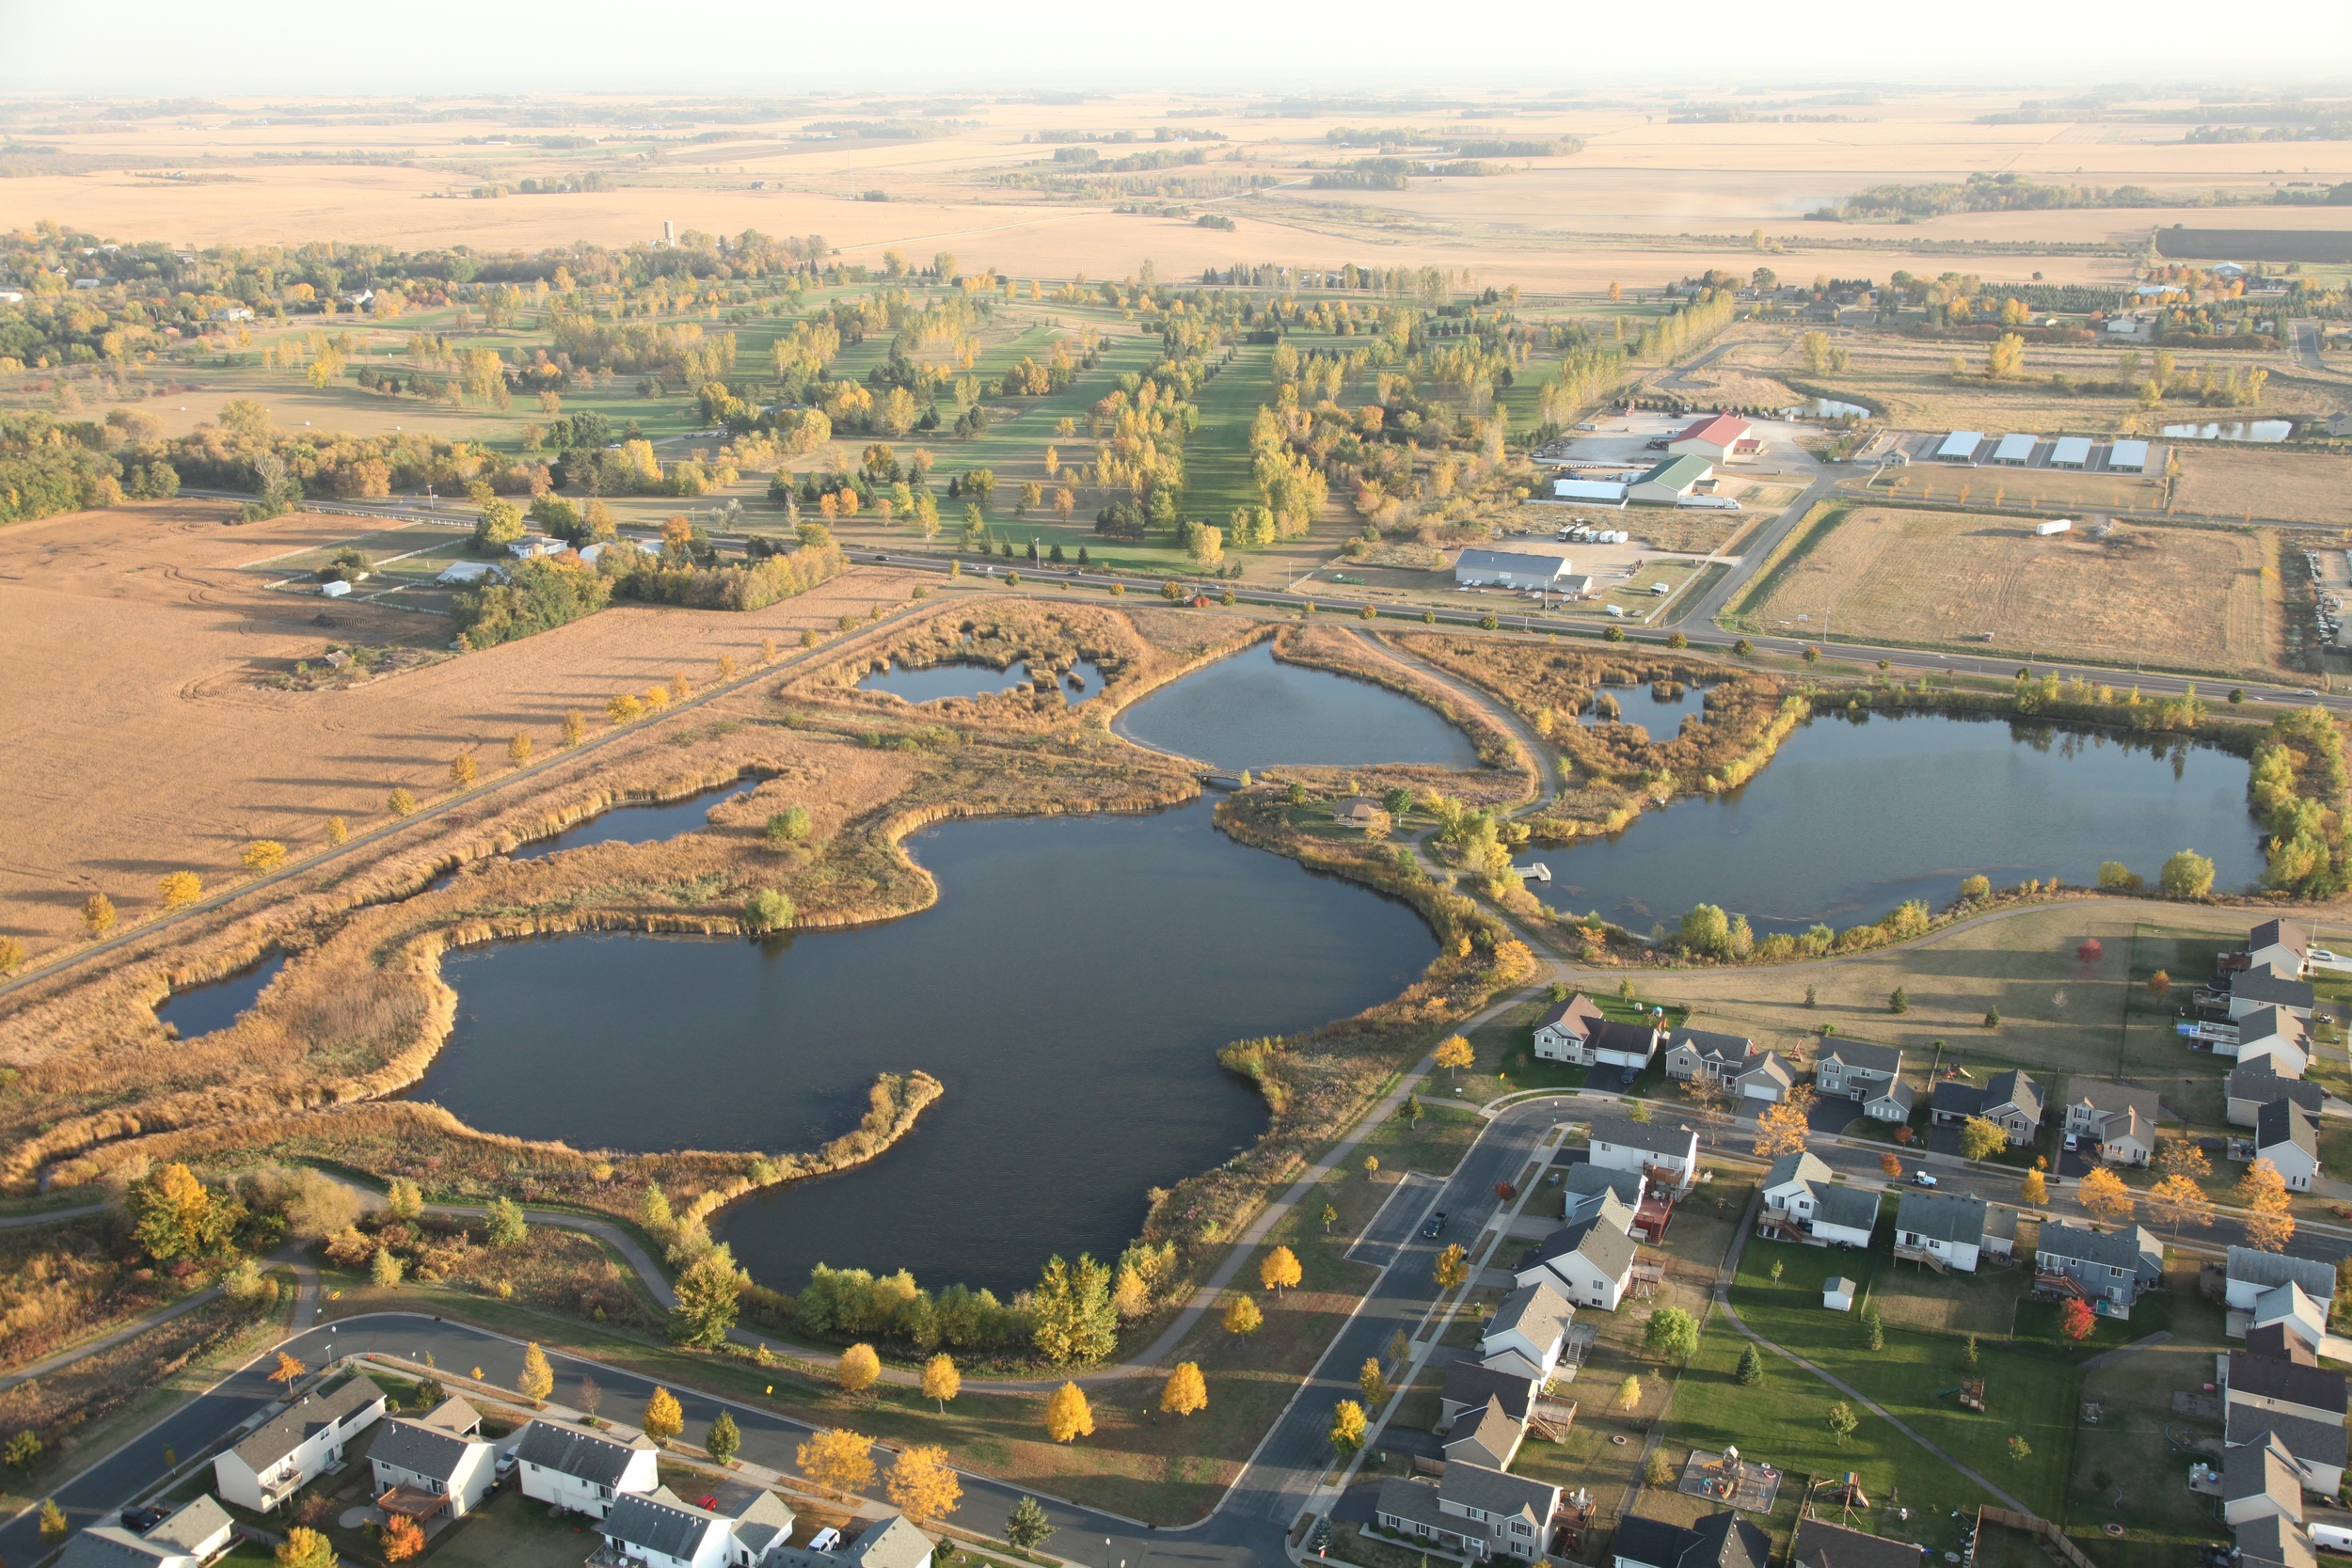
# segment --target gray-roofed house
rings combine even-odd
[[[2233,1245],[2227,1253],[2225,1300],[2231,1309],[2253,1311],[2260,1297],[2274,1288],[2291,1282],[2298,1286],[2325,1313],[2331,1304],[2335,1287],[2335,1269],[2329,1262]]]
[[[2304,1490],[2330,1498],[2341,1490],[2346,1457],[2347,1434],[2344,1425],[2265,1412],[2233,1402],[2226,1409],[2225,1458],[2241,1449],[2274,1443],[2282,1445],[2296,1464],[2299,1481]]]
[[[70,1538],[55,1568],[200,1568],[225,1552],[232,1543],[234,1527],[232,1519],[214,1497],[201,1495],[141,1534],[115,1523],[89,1528]]]
[[[1907,1542],[1891,1541],[1820,1519],[1802,1519],[1797,1526],[1792,1545],[1791,1561],[1795,1568],[1919,1568],[1922,1559],[1918,1547]]]
[[[2232,1020],[2241,1020],[2265,1006],[2277,1006],[2308,1022],[2313,1009],[2316,996],[2311,984],[2265,965],[2238,971],[2231,978],[2228,1010]]]
[[[2099,1141],[2101,1158],[2107,1163],[2145,1166],[2153,1157],[2160,1103],[2155,1091],[2123,1084],[2077,1078],[2068,1082],[2063,1128],[2065,1134]]]
[[[1825,1040],[1816,1061],[1816,1088],[1823,1096],[1866,1102],[1900,1077],[1903,1053],[1898,1048],[1834,1037]]]
[[[1787,1060],[1775,1052],[1766,1051],[1750,1057],[1731,1081],[1733,1091],[1741,1102],[1778,1103],[1786,1100],[1795,1085],[1795,1074]]]
[[[1665,1074],[1674,1081],[1687,1083],[1700,1078],[1725,1084],[1739,1076],[1757,1049],[1752,1038],[1717,1032],[1683,1028],[1674,1031],[1668,1039],[1664,1060]]]
[[[2315,1117],[2322,1114],[2328,1096],[2321,1085],[2278,1074],[2272,1058],[2265,1057],[2239,1066],[2229,1074],[2226,1086],[2226,1114],[2229,1123],[2254,1128],[2261,1108],[2276,1101],[2290,1100]]]
[[[2216,1053],[2233,1055],[2241,1066],[2267,1060],[2272,1071],[2284,1078],[2300,1079],[2308,1070],[2312,1045],[2307,1022],[2286,1007],[2265,1006],[2252,1009],[2237,1021],[2238,1036],[2235,1044],[2225,1049],[2217,1043]]]
[[[1639,1123],[1621,1117],[1596,1116],[1591,1122],[1591,1163],[1601,1167],[1644,1172],[1657,1168],[1673,1174],[1678,1185],[1687,1185],[1696,1175],[1698,1134],[1686,1126],[1661,1121]]]
[[[330,1465],[342,1462],[348,1442],[380,1419],[386,1403],[383,1390],[365,1375],[356,1374],[329,1389],[304,1395],[214,1460],[215,1490],[224,1500],[257,1513],[268,1513]]]
[[[1557,1367],[1575,1311],[1551,1285],[1536,1282],[1518,1287],[1503,1298],[1486,1325],[1479,1344],[1479,1360],[1500,1370],[1521,1371],[1536,1379],[1548,1379]]]
[[[2321,1170],[2315,1119],[2297,1103],[2282,1098],[2263,1106],[2257,1114],[2254,1139],[2258,1159],[2270,1161],[2290,1190],[2308,1192]]]
[[[2248,1315],[2247,1331],[2249,1350],[2256,1348],[2256,1336],[2274,1330],[2292,1337],[2314,1356],[2328,1342],[2326,1309],[2292,1280],[2258,1294]]]
[[[2162,1283],[2162,1243],[2153,1233],[2137,1226],[2107,1232],[2047,1220],[2041,1227],[2035,1258],[2037,1275],[2074,1280],[2102,1314],[2126,1320],[2141,1294]]]
[[[1644,1181],[1639,1172],[1611,1169],[1581,1161],[1573,1164],[1556,1167],[1563,1192],[1563,1220],[1570,1225],[1597,1214],[1605,1199],[1611,1198],[1630,1207],[1640,1204]]]
[[[1614,1568],[1768,1568],[1771,1538],[1759,1528],[1730,1510],[1704,1516],[1692,1528],[1633,1516],[1620,1521],[1613,1546]]]
[[[1863,1102],[1864,1115],[1870,1119],[1898,1124],[1908,1122],[1915,1111],[1916,1090],[1907,1082],[1898,1079],[1885,1085]]]
[[[1448,1432],[1466,1413],[1483,1412],[1489,1401],[1498,1401],[1505,1415],[1523,1423],[1533,1409],[1540,1381],[1525,1372],[1488,1367],[1464,1357],[1448,1366],[1440,1390],[1440,1432]]]
[[[1867,1247],[1877,1218],[1880,1200],[1876,1193],[1836,1183],[1830,1166],[1807,1151],[1783,1156],[1769,1169],[1761,1189],[1768,1221],[1800,1229],[1820,1240],[1850,1246]]]
[[[2269,967],[2285,975],[2299,978],[2307,973],[2311,944],[2309,929],[2296,922],[2275,918],[2256,925],[2250,928],[2246,950],[2249,965],[2257,968]]]
[[[2223,1522],[2234,1527],[2244,1525],[2267,1515],[2279,1515],[2300,1526],[2304,1518],[2304,1472],[2282,1440],[2265,1431],[2260,1440],[2224,1449],[2222,1470]]]
[[[1379,1525],[1478,1561],[1503,1555],[1531,1561],[1543,1561],[1546,1530],[1558,1507],[1559,1488],[1465,1463],[1448,1463],[1442,1481],[1436,1483],[1406,1477],[1392,1477],[1383,1482],[1374,1513]]]
[[[1524,1419],[1515,1419],[1505,1411],[1499,1397],[1490,1395],[1485,1406],[1457,1419],[1443,1445],[1447,1465],[1466,1463],[1498,1470],[1506,1469],[1518,1451],[1525,1433]]]
[[[611,1558],[616,1562],[644,1563],[652,1568],[723,1568],[738,1557],[730,1523],[724,1516],[687,1502],[663,1485],[649,1493],[616,1496],[597,1528]]]
[[[379,1507],[421,1520],[445,1511],[451,1518],[462,1517],[490,1493],[496,1483],[496,1446],[479,1436],[480,1416],[464,1401],[452,1398],[422,1419],[387,1418],[372,1441],[368,1454]]]
[[[1543,1284],[1569,1303],[1614,1312],[1629,1289],[1638,1248],[1628,1229],[1631,1216],[1612,1197],[1605,1200],[1602,1212],[1573,1226],[1564,1227],[1523,1253],[1514,1277],[1522,1288]],[[1628,1226],[1613,1223],[1622,1214]]]
[[[869,1526],[840,1558],[848,1568],[930,1568],[934,1544],[920,1528],[902,1514],[895,1514],[878,1526]]]
[[[520,1490],[527,1497],[601,1519],[618,1495],[651,1494],[659,1484],[657,1450],[651,1440],[640,1433],[616,1428],[598,1433],[580,1427],[540,1420],[530,1423],[513,1447],[517,1456]]]
[[[2346,1423],[2347,1390],[2345,1374],[2289,1359],[2237,1351],[2221,1358],[2222,1380],[2227,1402],[2267,1415],[2282,1415],[2341,1428]]]
[[[2237,1555],[2237,1568],[2318,1568],[2312,1537],[2291,1520],[2272,1513],[2236,1528],[2233,1542]]]
[[[1665,1029],[1606,1020],[1594,1030],[1587,1042],[1591,1065],[1613,1066],[1639,1070],[1646,1069],[1666,1038]]]
[[[1896,1219],[1896,1255],[1900,1259],[1908,1254],[1914,1259],[1931,1259],[1947,1267],[1974,1273],[1984,1246],[1987,1206],[1981,1198],[1912,1189],[1901,1194]]]
[[[1939,1125],[1952,1124],[1976,1116],[2002,1127],[2012,1146],[2029,1145],[2038,1136],[2043,1109],[2042,1091],[2030,1075],[2015,1069],[1995,1074],[1980,1088],[1952,1078],[1938,1082],[1931,1104],[1933,1120]]]
[[[1538,1020],[1534,1031],[1533,1053],[1537,1058],[1588,1066],[1593,1064],[1589,1041],[1606,1020],[1596,1003],[1581,992],[1552,1006]]]

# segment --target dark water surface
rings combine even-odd
[[[707,826],[707,812],[718,803],[749,793],[763,781],[752,777],[671,800],[616,805],[557,834],[520,845],[510,853],[513,860],[537,859],[563,850],[606,842],[643,843],[663,840]]]
[[[887,671],[870,673],[856,683],[858,689],[888,691],[916,705],[951,697],[974,697],[1028,687],[1034,679],[1025,660],[1016,660],[1003,672],[977,663],[947,662],[926,668],[909,668],[894,662]],[[1105,681],[1097,663],[1079,658],[1058,683],[1069,705],[1081,705],[1100,694]],[[1068,674],[1074,674],[1082,684],[1073,689]]]
[[[189,1039],[226,1027],[249,1007],[286,965],[288,956],[277,953],[251,966],[222,978],[176,991],[154,1008],[158,1022],[176,1027],[182,1039]]]
[[[1688,684],[1679,698],[1659,698],[1652,686],[1645,684],[1632,687],[1603,686],[1595,689],[1596,697],[1604,694],[1614,698],[1619,707],[1619,721],[1643,729],[1653,742],[1666,742],[1677,737],[1684,716],[1694,715],[1704,718],[1704,688]],[[1611,722],[1590,709],[1580,716],[1580,721],[1590,727]]]
[[[1748,915],[1757,930],[1800,928],[1817,920],[1841,927],[1874,920],[1912,897],[1947,904],[1964,877],[1982,872],[1997,886],[2042,877],[2088,885],[2103,861],[2119,860],[2152,881],[2169,854],[2189,847],[2214,860],[2217,889],[2236,890],[2259,876],[2264,864],[2245,795],[2249,765],[2212,747],[2127,745],[2117,736],[1947,716],[1872,717],[1859,723],[1825,714],[1792,734],[1767,767],[1739,791],[1646,813],[1616,837],[1542,850],[1555,879],[1542,896],[1560,910],[1592,911],[1643,931],[1704,901]]]
[[[1469,738],[1434,709],[1372,683],[1277,660],[1263,642],[1172,683],[1128,708],[1116,722],[1120,732],[1149,745],[1200,759],[1227,770],[1256,769],[1280,765],[1350,767],[1388,763],[1434,765],[1467,769],[1477,765]]]
[[[1414,911],[1218,835],[1207,801],[1152,816],[948,823],[910,839],[908,848],[940,881],[941,902],[927,912],[866,929],[806,934],[786,944],[581,934],[445,956],[460,1001],[454,1034],[416,1092],[487,1131],[621,1148],[806,1148],[854,1125],[875,1072],[923,1068],[947,1088],[910,1138],[869,1166],[734,1205],[716,1228],[761,1280],[794,1290],[814,1263],[913,1270],[923,1283],[1025,1288],[1049,1252],[1114,1254],[1139,1227],[1147,1191],[1211,1167],[1253,1139],[1265,1121],[1256,1092],[1220,1072],[1213,1053],[1232,1038],[1304,1030],[1397,994],[1435,956],[1435,939]]]

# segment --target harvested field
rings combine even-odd
[[[2178,511],[2233,517],[2251,509],[2254,517],[2333,524],[2352,529],[2352,457],[2320,452],[2268,451],[2185,441],[2172,445],[2183,468],[2173,493]]]
[[[1817,525],[1819,534],[1775,571],[1766,596],[1742,618],[1760,630],[1785,630],[1802,614],[1823,616],[1838,635],[1853,639],[1957,646],[1984,641],[2004,653],[2145,662],[2166,668],[2220,673],[2274,672],[2275,581],[2265,581],[2265,541],[2256,535],[2206,529],[2123,526],[2103,542],[2079,533],[2041,538],[2026,520],[1860,506]]]
[[[188,500],[58,516],[0,531],[0,655],[14,674],[11,743],[0,760],[0,800],[13,828],[0,873],[0,929],[39,954],[80,934],[83,900],[103,891],[128,920],[157,907],[159,877],[186,868],[212,889],[238,876],[241,846],[268,837],[300,852],[318,847],[333,816],[357,829],[381,817],[391,787],[438,794],[457,752],[476,751],[485,776],[502,767],[509,736],[531,733],[543,755],[555,747],[563,714],[579,710],[597,727],[608,697],[666,681],[677,670],[701,683],[723,654],[750,669],[765,637],[794,647],[803,630],[905,601],[908,579],[889,571],[856,571],[811,594],[748,615],[627,605],[543,635],[342,690],[276,690],[269,684],[339,642],[438,650],[449,637],[444,619],[270,591],[259,562],[316,550],[373,529],[365,520],[297,515],[261,524],[224,528],[227,505]]]

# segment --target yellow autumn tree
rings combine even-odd
[[[878,1354],[870,1344],[859,1343],[850,1346],[843,1353],[838,1362],[836,1374],[839,1385],[847,1393],[861,1393],[872,1386],[879,1379],[881,1369]]]
[[[535,1404],[545,1401],[551,1393],[554,1381],[551,1368],[542,1347],[535,1341],[527,1344],[523,1365],[516,1385],[517,1392]]]
[[[2237,1185],[2233,1196],[2246,1212],[2245,1227],[2249,1243],[2260,1250],[2282,1251],[2293,1237],[2296,1226],[2283,1177],[2272,1161],[2256,1159]]]
[[[1229,1333],[1243,1336],[1253,1334],[1263,1323],[1263,1314],[1253,1299],[1246,1293],[1237,1292],[1229,1298],[1222,1318],[1223,1325]]]
[[[1758,1117],[1755,1152],[1760,1156],[1771,1158],[1804,1151],[1809,1129],[1807,1106],[1792,1100],[1767,1105]]]
[[[2039,1170],[2032,1170],[2027,1172],[2020,1186],[2020,1197],[2024,1203],[2035,1206],[2046,1205],[2049,1199],[2046,1182],[2043,1173]]]
[[[163,908],[167,911],[181,908],[200,898],[202,891],[201,879],[197,873],[183,870],[167,874],[159,879],[158,888]]]
[[[678,1400],[667,1388],[657,1386],[645,1405],[640,1424],[646,1434],[657,1442],[665,1444],[683,1431],[683,1414]]]
[[[1046,1427],[1050,1437],[1057,1443],[1069,1443],[1080,1436],[1090,1435],[1094,1430],[1094,1422],[1089,1403],[1083,1392],[1074,1382],[1065,1382],[1049,1399],[1046,1410]]]
[[[1300,1261],[1290,1248],[1279,1244],[1263,1258],[1259,1270],[1263,1286],[1276,1291],[1279,1294],[1287,1288],[1299,1284],[1303,1275]]]
[[[2091,1168],[2080,1180],[2076,1196],[2083,1208],[2095,1220],[2118,1222],[2131,1215],[2135,1207],[2135,1199],[2129,1188],[2114,1171],[2102,1165]]]
[[[876,1474],[869,1439],[848,1429],[820,1429],[796,1449],[796,1464],[804,1477],[819,1485],[839,1492],[856,1492],[870,1484]]]
[[[933,1355],[925,1365],[921,1384],[922,1395],[934,1400],[943,1415],[945,1403],[957,1398],[961,1389],[961,1374],[952,1357],[944,1351]]]
[[[1475,1055],[1473,1048],[1464,1036],[1454,1035],[1447,1037],[1439,1043],[1433,1054],[1433,1061],[1436,1066],[1449,1069],[1450,1077],[1458,1077],[1459,1069],[1474,1066]]]
[[[1197,1363],[1187,1361],[1179,1364],[1167,1380],[1160,1400],[1160,1409],[1166,1413],[1187,1416],[1205,1408],[1209,1402],[1204,1379]]]
[[[961,1496],[961,1482],[943,1448],[920,1445],[903,1450],[897,1458],[885,1483],[888,1499],[909,1519],[919,1526],[930,1523],[956,1510]]]

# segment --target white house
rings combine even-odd
[[[2233,1124],[2252,1128],[2262,1107],[2278,1100],[2291,1100],[2315,1117],[2322,1114],[2328,1096],[2321,1085],[2280,1075],[2275,1069],[2271,1057],[2261,1057],[2233,1069],[2226,1082],[2226,1119]]]
[[[1620,1067],[1639,1071],[1647,1068],[1668,1037],[1666,1029],[1609,1021],[1602,1022],[1587,1038],[1587,1053],[1591,1065]]]
[[[1987,1206],[1981,1198],[1912,1189],[1901,1194],[1896,1222],[1897,1257],[1908,1252],[1923,1253],[1952,1268],[1973,1273],[1977,1270],[1983,1246]]]
[[[2255,1132],[2257,1158],[2269,1161],[2279,1171],[2289,1190],[2309,1192],[2321,1168],[2317,1148],[2315,1121],[2309,1113],[2291,1100],[2280,1099],[2262,1107],[2257,1114]]]
[[[1698,1134],[1687,1127],[1658,1122],[1642,1123],[1613,1117],[1595,1117],[1591,1129],[1591,1164],[1603,1168],[1645,1172],[1656,1168],[1672,1174],[1677,1184],[1687,1186],[1696,1174]]]
[[[2233,1245],[2227,1255],[2225,1298],[2228,1308],[2251,1312],[2264,1293],[2290,1281],[2296,1285],[2326,1312],[2330,1306],[2335,1288],[2335,1270],[2331,1263]]]
[[[342,1462],[348,1442],[383,1418],[385,1393],[364,1374],[355,1374],[338,1385],[300,1396],[291,1405],[214,1460],[215,1490],[229,1503],[258,1513],[268,1513],[331,1465]]]
[[[2300,1079],[2307,1073],[2311,1051],[2308,1024],[2286,1007],[2265,1006],[2251,1009],[2238,1021],[2238,1037],[2234,1047],[2226,1051],[2220,1042],[2216,1042],[2215,1054],[2233,1054],[2242,1066],[2267,1057],[2273,1072],[2282,1078]]]
[[[2223,1519],[2230,1526],[2242,1526],[2268,1516],[2279,1516],[2300,1526],[2304,1517],[2302,1496],[2306,1477],[2293,1454],[2275,1434],[2265,1433],[2262,1441],[2225,1449],[2222,1466]]]
[[[1557,591],[1564,580],[1571,575],[1569,559],[1535,553],[1466,549],[1460,551],[1454,569],[1458,586],[1496,586],[1525,590],[1549,589]]]
[[[1539,1380],[1548,1379],[1557,1367],[1576,1310],[1550,1285],[1536,1283],[1518,1287],[1503,1299],[1486,1326],[1479,1345],[1479,1360],[1496,1370],[1519,1372]]]
[[[2298,1020],[2309,1022],[2316,1000],[2311,984],[2265,965],[2242,970],[2232,975],[2228,1010],[2232,1021],[2242,1021],[2262,1008],[2274,1006],[2294,1014]]]
[[[375,1493],[388,1513],[403,1513],[421,1519],[445,1510],[451,1518],[462,1517],[492,1491],[496,1481],[496,1446],[480,1436],[480,1414],[463,1399],[451,1398],[421,1419],[391,1418],[385,1420],[368,1449]],[[383,1500],[388,1494],[405,1490],[399,1508]]]
[[[2289,920],[2272,919],[2254,926],[2249,932],[2247,950],[2249,965],[2256,968],[2269,967],[2289,977],[2301,978],[2307,974],[2311,942],[2308,928]]]
[[[140,1533],[117,1524],[95,1526],[72,1537],[57,1559],[55,1568],[201,1568],[227,1551],[233,1540],[233,1520],[212,1496],[201,1496]]]
[[[1598,1215],[1562,1228],[1523,1253],[1514,1278],[1521,1288],[1544,1286],[1576,1305],[1615,1312],[1629,1287],[1638,1247],[1629,1233],[1632,1212],[1612,1197],[1604,1199]]]
[[[1537,1058],[1579,1065],[1591,1065],[1590,1040],[1605,1021],[1599,1007],[1588,997],[1579,992],[1551,1007],[1539,1019],[1534,1030],[1533,1052]]]
[[[1583,1162],[1559,1167],[1555,1173],[1563,1189],[1562,1220],[1570,1225],[1597,1215],[1604,1205],[1613,1201],[1629,1212],[1639,1209],[1645,1184],[1640,1173],[1604,1168]]]
[[[1831,1243],[1867,1249],[1878,1218],[1879,1196],[1873,1191],[1836,1183],[1829,1166],[1808,1152],[1782,1156],[1768,1171],[1762,1190],[1766,1217]]]
[[[644,1433],[618,1428],[604,1432],[538,1419],[527,1426],[514,1449],[517,1459],[520,1488],[524,1496],[602,1519],[617,1496],[651,1494],[659,1485],[656,1447]]]

